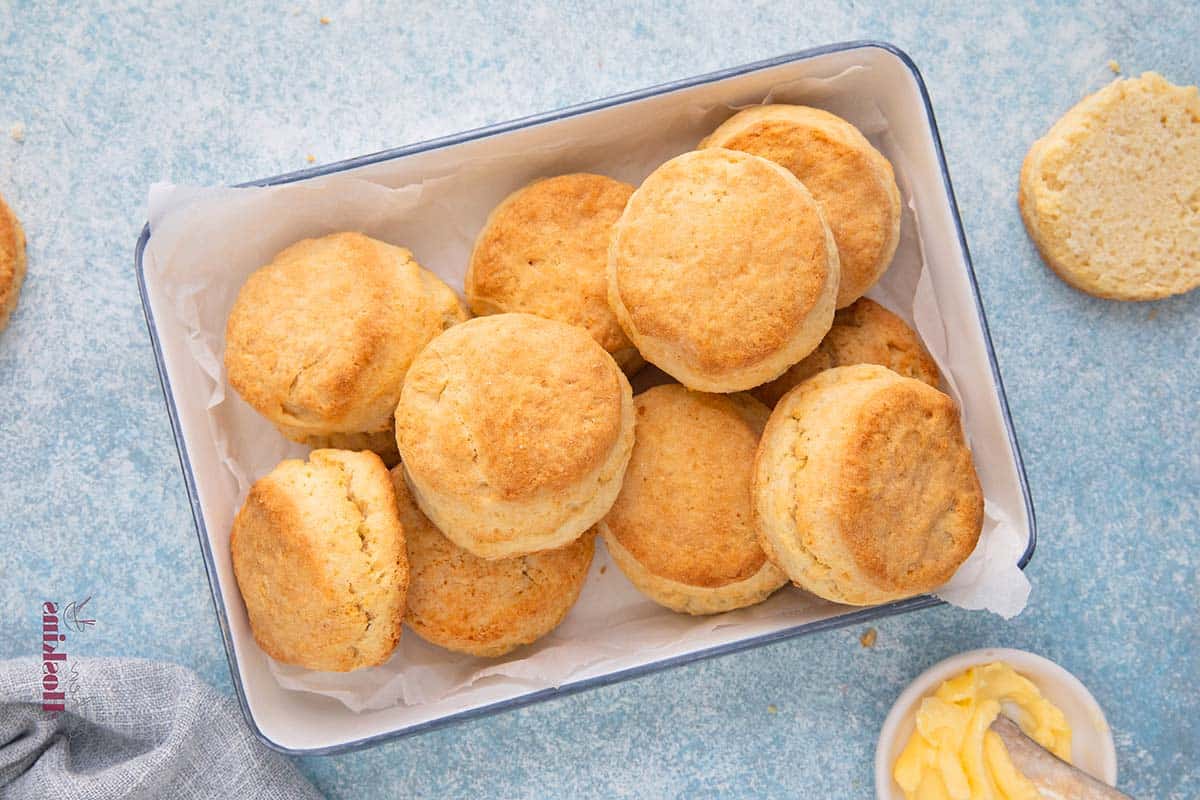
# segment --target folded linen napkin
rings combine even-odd
[[[43,709],[43,702],[54,705],[58,695],[44,696],[44,662],[30,658],[0,661],[0,796],[7,800],[93,800],[119,798],[158,800],[200,800],[234,798],[252,800],[319,800],[320,795],[287,758],[268,749],[253,737],[232,700],[217,693],[189,670],[173,664],[137,659],[71,657],[67,674],[55,677],[65,710],[54,714]]]

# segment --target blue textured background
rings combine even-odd
[[[503,11],[487,2],[216,7],[107,1],[59,5],[0,1],[0,186],[28,231],[30,273],[13,323],[0,342],[0,659],[34,651],[39,599],[93,595],[98,626],[76,652],[166,658],[189,666],[227,693],[230,683],[137,296],[131,260],[150,182],[227,183],[302,168],[309,153],[325,162],[834,41],[861,38],[888,39],[911,53],[930,87],[1041,523],[1030,608],[1015,621],[945,608],[883,621],[874,650],[859,646],[860,629],[822,634],[714,660],[350,755],[300,760],[301,766],[329,797],[456,796],[870,796],[874,739],[893,698],[914,675],[943,656],[978,646],[1018,646],[1044,654],[1078,674],[1100,700],[1115,731],[1123,786],[1141,798],[1200,797],[1200,654],[1200,546],[1200,293],[1151,304],[1119,304],[1091,299],[1063,285],[1040,264],[1021,227],[1015,204],[1016,173],[1028,144],[1085,92],[1110,79],[1109,58],[1131,73],[1154,68],[1178,83],[1200,80],[1200,18],[1194,1],[1047,4],[1018,0],[967,10],[954,3],[708,3],[515,5]],[[23,144],[6,134],[13,122],[26,127]]]

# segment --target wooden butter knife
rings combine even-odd
[[[1037,787],[1040,795],[1048,800],[1133,800],[1129,796],[1109,786],[1059,758],[1045,749],[1033,739],[1025,735],[1017,724],[1004,715],[999,715],[990,727],[1002,740],[1015,767]]]

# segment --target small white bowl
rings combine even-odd
[[[1116,782],[1117,768],[1115,748],[1110,728],[1098,703],[1082,683],[1064,668],[1045,658],[1022,650],[996,648],[975,650],[951,657],[931,667],[914,680],[897,699],[884,723],[877,743],[875,761],[876,800],[903,800],[904,794],[892,777],[893,765],[915,728],[915,714],[921,700],[932,693],[946,680],[956,676],[973,666],[999,661],[1007,662],[1019,673],[1030,679],[1050,702],[1062,710],[1072,730],[1072,764],[1113,786]]]

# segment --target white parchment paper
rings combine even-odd
[[[583,170],[607,174],[636,184],[667,158],[690,149],[735,109],[722,104],[689,107],[682,113],[633,130],[610,131],[507,155],[486,155],[465,160],[418,181],[393,188],[351,175],[330,176],[271,188],[201,188],[159,184],[152,188],[149,203],[152,235],[144,258],[147,277],[167,300],[164,313],[173,314],[187,332],[187,349],[207,377],[202,384],[173,390],[203,393],[207,426],[226,474],[206,478],[234,482],[239,505],[250,485],[284,457],[304,455],[306,448],[288,442],[226,387],[222,366],[224,322],[242,282],[276,253],[301,238],[352,229],[410,248],[421,263],[460,291],[472,242],[490,210],[508,193],[536,177]],[[674,614],[645,599],[627,582],[598,541],[596,558],[579,602],[559,628],[539,642],[502,659],[482,659],[450,653],[405,633],[394,657],[384,665],[347,674],[321,673],[272,663],[273,672],[283,687],[335,697],[354,711],[434,702],[484,681],[505,681],[522,690],[561,685],[585,668],[634,653],[656,661],[717,628],[770,620],[791,626],[837,614],[841,609],[789,586],[761,605],[713,617],[696,618]],[[804,78],[775,86],[761,101],[801,102],[825,108],[854,122],[892,161],[905,202],[901,241],[893,265],[869,295],[914,324],[947,378],[949,392],[961,403],[948,336],[929,277],[909,179],[910,155],[897,145],[879,108],[849,91],[858,67],[827,78]],[[1027,542],[1014,522],[1023,512],[987,497],[984,531],[976,551],[938,595],[955,605],[1013,616],[1024,607],[1030,586],[1016,564]],[[228,558],[228,533],[236,505],[223,518],[207,520],[216,558]],[[974,446],[977,459],[1009,457],[1008,453]],[[965,413],[964,424],[971,439],[971,417]]]

